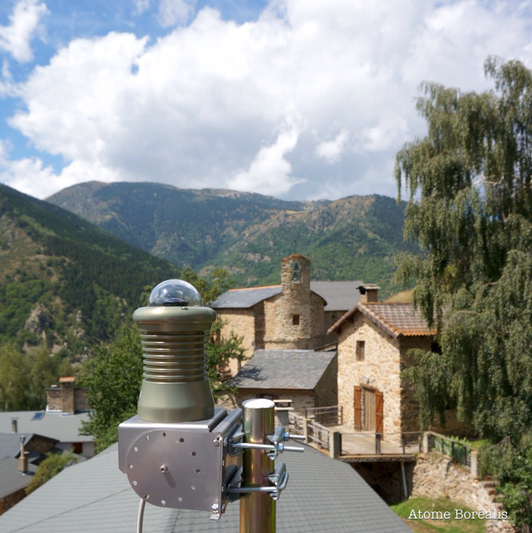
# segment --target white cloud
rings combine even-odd
[[[33,54],[30,45],[39,24],[40,18],[48,12],[46,5],[38,0],[20,0],[14,8],[13,12],[9,17],[9,26],[0,26],[0,49],[11,54],[18,62],[27,62],[33,60]]]
[[[188,21],[194,10],[195,0],[159,0],[159,5],[157,19],[161,26],[166,27],[183,24]]]
[[[16,183],[16,171],[21,173],[20,183],[31,184],[29,169],[33,168],[40,196],[51,194],[63,185],[94,179],[104,180],[157,181],[181,187],[232,187],[285,197],[314,198],[321,194],[333,197],[373,192],[395,196],[396,188],[392,173],[394,157],[404,142],[424,133],[424,125],[417,115],[414,102],[419,82],[426,79],[471,90],[482,90],[488,86],[483,74],[483,61],[490,54],[530,61],[532,15],[510,2],[500,1],[493,5],[480,0],[385,2],[330,0],[274,0],[256,21],[240,24],[222,18],[216,10],[203,8],[186,27],[176,14],[172,21],[178,26],[153,42],[131,34],[115,33],[92,39],[76,39],[55,54],[47,65],[37,67],[25,81],[16,85],[5,79],[0,91],[21,99],[19,110],[10,121],[37,149],[64,157],[66,167],[57,175],[31,157],[19,166],[9,163],[10,183]]]
[[[323,141],[317,145],[316,150],[317,155],[329,163],[335,163],[339,161],[341,155],[345,148],[350,133],[344,128],[335,138],[327,141]]]
[[[292,166],[285,158],[288,153],[292,152],[297,144],[298,136],[297,128],[292,125],[289,130],[280,132],[274,144],[260,149],[247,171],[241,172],[228,182],[229,188],[245,191],[276,195],[285,193],[294,185],[303,181],[291,176]]]

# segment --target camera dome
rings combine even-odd
[[[158,284],[151,292],[148,302],[148,306],[152,307],[157,306],[168,306],[183,307],[202,306],[202,300],[200,295],[196,288],[186,281],[175,279],[171,279]]]

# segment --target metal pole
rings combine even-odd
[[[264,492],[253,492],[244,494],[240,501],[240,533],[276,533],[276,504],[269,494]],[[265,435],[274,434],[274,402],[266,399],[254,399],[243,402],[243,426],[246,443],[267,444]],[[271,484],[268,475],[274,473],[274,462],[270,459],[265,451],[258,449],[246,449],[243,458],[242,487],[263,487]]]

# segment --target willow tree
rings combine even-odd
[[[414,301],[429,323],[436,326],[442,350],[442,354],[416,353],[419,363],[410,373],[422,405],[422,422],[426,424],[448,406],[457,406],[459,417],[484,435],[495,439],[509,434],[517,439],[532,426],[532,73],[521,62],[489,58],[485,64],[485,73],[494,83],[494,89],[482,93],[466,92],[433,83],[424,83],[416,106],[428,125],[428,136],[403,146],[396,159],[396,176],[400,199],[403,191],[409,196],[404,230],[405,237],[419,243],[422,254],[402,256],[398,273],[403,282],[415,282]]]

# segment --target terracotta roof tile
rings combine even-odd
[[[358,312],[362,313],[391,335],[396,338],[400,336],[423,336],[436,334],[434,329],[429,329],[425,321],[421,316],[419,312],[415,310],[412,303],[359,303],[349,311],[329,329],[328,333],[342,327],[346,322],[350,318]]]

